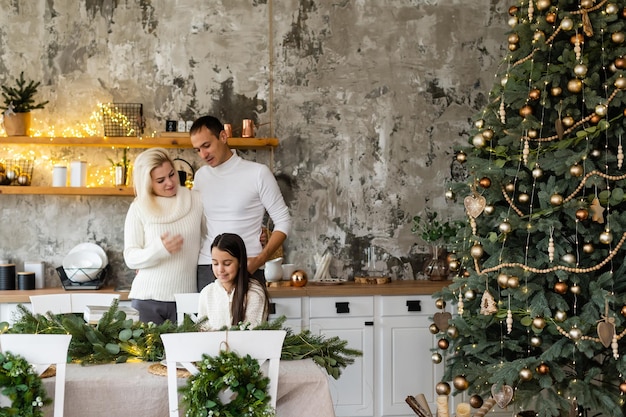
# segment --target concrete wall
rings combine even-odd
[[[444,199],[454,144],[466,140],[470,117],[483,106],[497,66],[506,52],[507,4],[494,0],[267,0],[241,1],[154,0],[134,1],[102,0],[0,0],[0,84],[10,83],[22,70],[28,78],[43,81],[39,97],[51,101],[44,110],[35,111],[35,127],[41,135],[103,134],[98,119],[98,102],[142,102],[147,119],[146,135],[164,130],[165,119],[190,119],[210,113],[239,128],[242,118],[252,118],[260,126],[256,136],[277,136],[281,141],[273,156],[273,165],[294,219],[294,229],[285,246],[287,259],[314,275],[314,256],[328,250],[333,254],[332,275],[346,278],[355,275],[363,265],[365,248],[375,246],[380,267],[397,279],[415,279],[426,247],[411,233],[410,219],[429,205],[446,217],[463,213]],[[111,277],[118,283],[129,284],[134,274],[123,265],[123,221],[132,197],[0,196],[0,257],[20,264],[27,259],[47,261],[47,286],[58,285],[54,270],[73,246],[84,241],[97,242],[108,252],[113,268]],[[61,161],[88,160],[91,182],[108,182],[109,159],[119,159],[122,150],[49,146],[18,146],[1,144],[0,158],[35,158],[34,185],[50,185],[52,164]],[[270,164],[272,156],[266,151],[249,151],[243,156]],[[198,167],[200,162],[191,150],[173,152]]]

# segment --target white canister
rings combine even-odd
[[[55,165],[53,169],[52,182],[52,187],[67,187],[67,167],[62,165]]]
[[[72,161],[70,167],[71,167],[70,171],[70,185],[73,187],[86,187],[87,171],[87,163],[84,161]]]
[[[44,262],[38,261],[24,261],[24,272],[34,272],[35,276],[35,288],[37,289],[44,288],[45,286],[44,266]]]

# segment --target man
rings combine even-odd
[[[195,173],[193,189],[201,193],[208,229],[208,236],[201,249],[198,261],[198,292],[215,279],[213,273],[210,247],[215,237],[223,233],[236,233],[244,240],[248,257],[248,271],[265,283],[263,271],[259,269],[282,244],[286,238],[291,228],[291,218],[275,177],[266,165],[245,160],[228,147],[228,137],[221,122],[213,116],[203,116],[195,121],[190,130],[191,144],[206,164]],[[264,216],[266,211],[275,226],[267,243],[263,247],[260,240]]]

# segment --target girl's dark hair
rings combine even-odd
[[[233,302],[231,307],[232,321],[231,325],[237,325],[245,320],[246,304],[246,297],[250,284],[250,279],[257,279],[249,273],[247,269],[247,253],[244,242],[239,235],[230,233],[224,233],[216,237],[211,246],[211,250],[215,248],[228,253],[239,261],[239,269],[235,284],[233,298]],[[269,304],[269,295],[264,285],[256,280],[265,293],[266,304]]]

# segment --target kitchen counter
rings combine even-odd
[[[405,280],[395,280],[385,284],[357,284],[352,281],[333,285],[321,285],[310,282],[304,287],[281,286],[268,288],[271,298],[300,297],[348,296],[385,295],[430,295],[451,283],[451,281]],[[30,303],[29,295],[55,294],[67,292],[61,286],[42,289],[32,290],[18,290],[0,291],[0,303]],[[121,302],[128,300],[128,292],[122,291],[115,291],[114,287],[105,287],[96,292],[101,293],[119,293]]]

